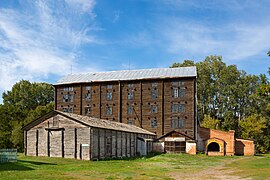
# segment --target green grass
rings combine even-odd
[[[211,167],[226,165],[226,168],[239,168],[243,171],[248,171],[244,177],[251,177],[259,179],[264,179],[269,177],[270,167],[269,160],[270,162],[270,156],[240,157],[235,156],[229,157],[209,157],[201,154],[195,156],[184,154],[163,154],[150,157],[146,157],[127,160],[90,161],[84,161],[71,159],[40,157],[25,157],[20,153],[17,163],[0,164],[0,179],[171,179],[171,173],[188,174],[192,174]],[[241,176],[241,173],[236,175]]]
[[[243,178],[247,178],[249,177],[253,179],[270,179],[270,154],[265,154],[267,155],[262,155],[254,156],[246,158],[240,159],[237,161],[232,162],[231,164],[227,165],[227,167],[232,168],[236,168],[239,170],[236,172],[232,174],[234,174],[242,177]]]

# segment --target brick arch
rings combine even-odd
[[[224,155],[225,151],[225,147],[224,144],[225,146],[224,140],[216,138],[210,138],[212,139],[208,139],[205,147],[205,153],[208,155],[212,155],[217,156]]]

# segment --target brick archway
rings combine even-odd
[[[212,142],[208,144],[207,149],[208,153],[209,151],[214,152],[220,152],[220,148],[221,149],[219,144],[216,142]]]
[[[212,139],[208,139],[205,147],[205,153],[210,156],[223,156],[225,152],[225,144],[224,140],[216,138],[210,138]]]

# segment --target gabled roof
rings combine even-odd
[[[59,114],[67,118],[72,120],[90,127],[100,128],[104,129],[115,130],[120,131],[137,133],[142,134],[155,135],[155,134],[146,130],[133,125],[130,125],[122,123],[115,122],[113,121],[105,120],[97,118],[85,116],[69,113],[67,113],[59,111],[54,110],[47,114],[36,120],[31,122],[22,128],[24,130],[28,130],[35,126],[51,117],[55,116],[55,115]]]
[[[190,67],[168,68],[143,69],[133,70],[109,71],[111,72],[99,72],[83,74],[72,74],[65,76],[56,83],[55,85],[67,84],[79,83],[96,82],[117,81],[133,80],[154,79],[174,78],[183,77],[196,77],[197,74],[195,65]]]
[[[163,135],[156,139],[159,140],[169,136],[173,133],[176,133],[181,135],[191,140],[196,140],[190,136],[188,136],[188,135],[181,132],[177,130],[173,130]]]

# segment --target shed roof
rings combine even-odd
[[[130,125],[122,123],[106,120],[101,119],[92,117],[85,116],[69,113],[62,112],[60,111],[54,110],[47,114],[36,120],[31,122],[25,126],[24,125],[23,130],[28,130],[40,123],[51,117],[52,117],[58,114],[62,115],[79,123],[81,123],[87,126],[92,127],[106,129],[112,130],[129,132],[142,134],[155,135],[155,134],[146,130],[133,125]]]
[[[183,77],[196,77],[197,74],[195,65],[190,67],[168,68],[143,69],[133,70],[109,71],[111,72],[98,72],[82,74],[73,74],[67,75],[60,79],[55,85],[68,84],[78,83],[93,82],[119,81],[132,80],[154,79],[174,78]]]

